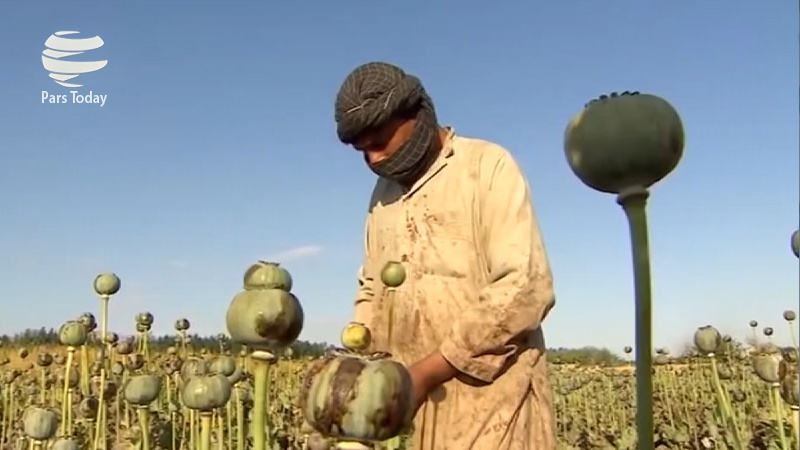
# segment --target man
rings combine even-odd
[[[366,227],[366,252],[359,278],[360,287],[355,306],[355,320],[366,324],[373,332],[375,349],[386,350],[408,367],[413,382],[417,411],[414,427],[414,450],[547,450],[555,448],[554,421],[541,324],[555,302],[551,272],[531,202],[528,183],[510,154],[497,144],[456,135],[453,129],[439,127],[433,104],[418,79],[387,63],[369,63],[356,68],[345,80],[336,98],[335,114],[339,139],[362,153],[370,169],[379,176],[373,192]],[[407,272],[405,283],[391,292],[382,287],[380,272],[387,261],[401,261]]]

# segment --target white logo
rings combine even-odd
[[[45,43],[46,48],[42,53],[42,62],[45,69],[50,72],[49,76],[59,85],[70,88],[82,87],[82,84],[67,83],[68,80],[75,79],[81,74],[97,71],[105,67],[109,61],[75,61],[64,59],[73,56],[82,54],[88,51],[98,49],[104,45],[104,41],[98,36],[87,38],[67,38],[61,37],[80,33],[76,31],[59,31],[50,36]]]
[[[64,36],[79,34],[79,31],[60,31],[51,35],[45,42],[46,49],[42,53],[42,66],[49,72],[49,77],[62,86],[68,88],[79,88],[84,85],[67,82],[77,78],[82,74],[93,72],[103,69],[107,64],[108,60],[96,61],[79,61],[68,58],[101,48],[105,42],[98,36],[87,38],[73,38]],[[108,95],[98,95],[90,91],[85,95],[76,90],[71,90],[71,103],[80,103],[99,104],[102,108]],[[42,91],[42,103],[58,104],[69,102],[69,97],[65,94],[51,94],[46,91]]]

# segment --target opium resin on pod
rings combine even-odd
[[[413,390],[409,373],[403,365],[390,359],[375,359],[354,355],[342,355],[323,359],[312,365],[307,375],[300,401],[306,421],[316,430],[326,436],[361,441],[383,441],[401,434],[411,423],[414,413]]]
[[[236,295],[232,301],[227,312],[226,321],[227,328],[233,340],[256,350],[263,349],[269,349],[272,344],[288,345],[295,341],[302,330],[304,319],[303,310],[297,298],[291,293],[278,289],[261,289],[257,290],[245,290]]]

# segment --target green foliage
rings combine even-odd
[[[562,348],[548,349],[548,358],[550,362],[558,364],[579,364],[585,366],[591,366],[595,365],[604,366],[618,366],[626,363],[626,361],[606,348],[600,348],[588,346],[575,349]]]
[[[615,366],[624,364],[625,360],[607,349],[594,347],[584,347],[576,349],[560,348],[547,349],[550,362],[568,364]],[[14,346],[26,346],[55,345],[59,344],[58,333],[56,329],[43,327],[38,329],[28,329],[13,335],[0,335],[0,344]],[[326,343],[298,341],[290,346],[293,358],[312,357],[321,357],[331,346]],[[220,343],[218,336],[202,336],[190,333],[189,338],[193,347],[198,350],[219,351]],[[150,347],[155,350],[164,350],[170,346],[175,345],[175,335],[150,336]],[[233,352],[239,352],[239,346],[228,344]]]
[[[28,329],[10,336],[6,335],[0,336],[0,342],[3,346],[24,347],[33,347],[60,344],[57,330],[51,328],[47,329],[43,327],[39,329]],[[290,358],[320,357],[331,347],[327,344],[302,341],[297,341],[289,347],[293,350]],[[192,347],[196,350],[207,350],[213,352],[219,352],[221,342],[218,336],[202,336],[195,334],[187,334]],[[177,346],[175,340],[177,335],[168,335],[154,336],[150,335],[150,348],[156,351],[166,350],[169,346]],[[224,344],[234,352],[238,352],[240,347],[234,344]]]

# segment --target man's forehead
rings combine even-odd
[[[353,146],[357,148],[367,148],[375,144],[380,144],[387,139],[385,135],[389,132],[391,128],[389,124],[385,124],[380,127],[369,128],[365,130],[356,137],[353,142]]]
[[[375,138],[377,137],[374,130],[370,130],[362,133],[354,139],[353,145],[357,147],[367,147],[374,143],[377,139]]]

